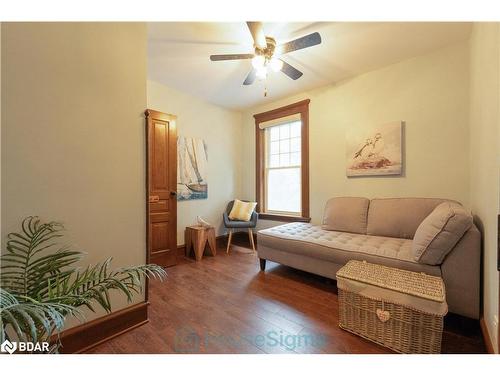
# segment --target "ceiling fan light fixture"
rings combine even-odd
[[[260,80],[265,80],[267,77],[267,67],[265,66],[263,66],[256,69],[256,77]]]
[[[283,66],[283,61],[282,61],[279,59],[274,57],[270,60],[269,64],[271,68],[274,72],[280,72]]]
[[[264,67],[265,65],[265,57],[262,55],[255,55],[252,59],[252,66],[257,70]]]
[[[264,35],[263,26],[261,22],[252,22],[248,21],[247,25],[253,39],[254,53],[246,53],[214,55],[209,56],[211,61],[246,60],[251,60],[252,68],[243,82],[243,85],[247,86],[253,84],[256,78],[260,80],[265,80],[269,72],[282,72],[293,80],[297,80],[304,74],[285,61],[281,60],[279,57],[285,54],[295,51],[307,48],[320,44],[322,41],[320,34],[316,32],[292,40],[278,46],[274,37]]]

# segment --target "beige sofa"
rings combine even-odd
[[[414,271],[440,276],[444,279],[450,312],[475,319],[479,318],[480,304],[481,237],[477,228],[471,221],[465,233],[460,233],[448,252],[436,260],[424,262],[415,258],[415,245],[413,240],[417,230],[422,231],[420,224],[444,202],[459,203],[442,199],[416,198],[368,199],[364,198],[344,197],[332,199],[327,203],[322,226],[317,226],[306,223],[291,223],[259,231],[257,236],[258,244],[258,255],[261,261],[261,268],[264,272],[266,260],[277,262],[288,266],[335,279],[336,272],[351,259],[361,260]],[[450,233],[444,233],[447,241]]]

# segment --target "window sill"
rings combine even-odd
[[[308,217],[294,216],[276,214],[264,213],[259,213],[259,219],[278,221],[285,222],[305,222],[309,223],[312,219]]]

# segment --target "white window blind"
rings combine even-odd
[[[296,113],[288,116],[282,117],[267,121],[259,123],[259,127],[260,129],[264,129],[275,126],[294,122],[301,121],[301,115],[300,113]]]
[[[266,160],[265,165],[265,200],[266,212],[273,213],[280,213],[290,215],[301,215],[301,121],[295,117],[284,123],[280,121],[279,125],[274,125],[265,127]]]

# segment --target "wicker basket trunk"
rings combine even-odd
[[[444,285],[440,278],[431,276],[358,261],[351,261],[337,273],[337,279],[339,306],[339,324],[341,328],[398,352],[403,353],[420,353],[425,354],[440,353],[443,327],[443,318],[447,311],[447,306],[444,300]]]

